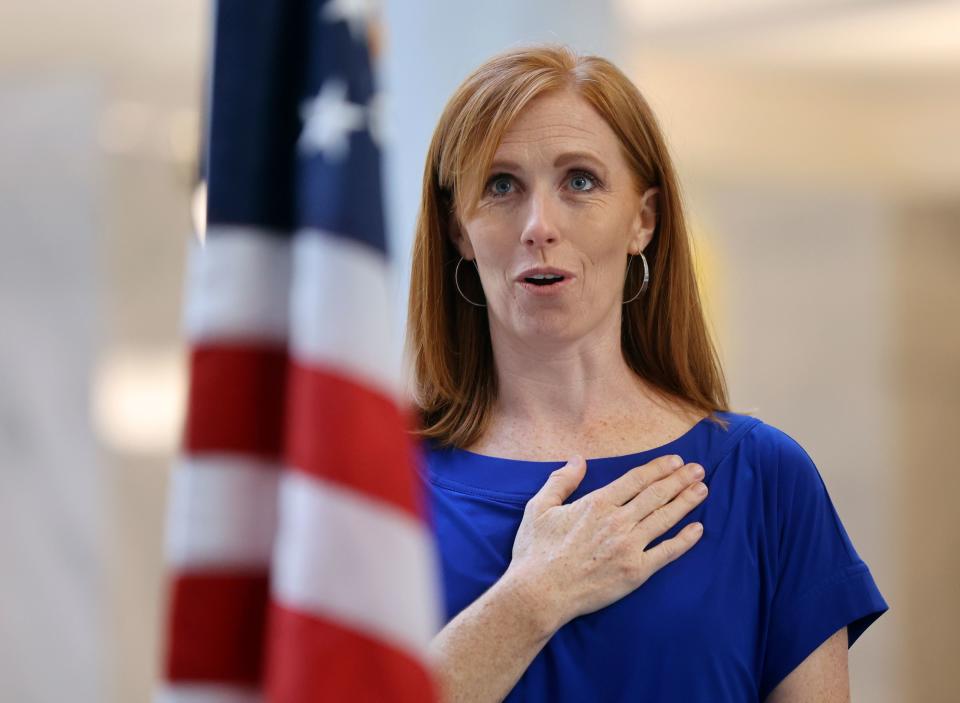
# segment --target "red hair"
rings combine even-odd
[[[422,414],[422,425],[416,432],[443,445],[469,446],[485,430],[498,389],[485,308],[473,307],[457,294],[452,274],[459,257],[449,235],[460,213],[468,213],[481,197],[485,175],[503,136],[514,119],[532,99],[551,90],[572,89],[601,115],[618,137],[640,193],[650,187],[659,187],[660,206],[656,229],[644,253],[650,265],[650,284],[645,294],[623,308],[621,343],[623,355],[631,369],[657,390],[707,414],[723,426],[713,413],[728,410],[727,390],[718,356],[706,328],[675,170],[653,112],[637,88],[610,62],[597,56],[579,56],[566,47],[549,45],[511,50],[490,59],[469,75],[449,100],[436,127],[426,158],[421,202],[414,241],[407,327],[407,352],[412,363],[414,401]],[[473,300],[483,299],[478,277],[462,275],[464,291]],[[624,289],[637,291],[642,281],[642,266],[632,266]]]

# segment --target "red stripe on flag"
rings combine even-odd
[[[333,372],[293,362],[290,369],[287,414],[288,421],[286,465],[311,475],[334,482],[390,504],[418,518],[422,516],[421,503],[415,480],[413,447],[406,431],[407,418],[392,400],[383,395]]]
[[[272,703],[301,703],[305,701],[348,701],[359,703],[403,700],[427,702],[438,700],[436,689],[423,663],[403,652],[328,619],[293,611],[274,602],[271,604],[268,642],[270,662],[265,685],[268,700]]]
[[[286,347],[252,343],[198,345],[191,354],[191,383],[184,441],[186,452],[220,451],[235,452],[275,458],[280,456],[283,437],[283,416],[287,361]]]
[[[182,574],[176,577],[173,587],[167,646],[166,679],[172,682],[210,682],[255,685],[261,680],[263,641],[269,585],[268,573],[261,571],[248,573]]]

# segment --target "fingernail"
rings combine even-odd
[[[684,463],[683,459],[678,455],[674,455],[670,460],[671,467],[676,468],[680,468]]]

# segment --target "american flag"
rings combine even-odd
[[[157,698],[168,703],[435,700],[437,693],[426,664],[426,648],[439,625],[440,609],[434,551],[415,478],[416,449],[406,432],[412,417],[402,397],[399,347],[393,340],[379,161],[379,102],[373,82],[367,38],[372,19],[369,0],[227,0],[216,7],[205,158],[208,186],[206,238],[190,252],[185,325],[190,347],[190,392],[182,452],[171,481],[167,544],[171,574],[164,676]]]

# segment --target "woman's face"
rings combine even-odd
[[[558,340],[579,338],[604,325],[620,321],[627,253],[636,254],[648,244],[655,225],[657,188],[648,189],[641,198],[615,133],[584,99],[568,90],[541,95],[529,103],[507,131],[496,152],[478,207],[462,220],[462,234],[454,227],[451,235],[465,259],[476,259],[491,324],[522,337],[547,336]],[[537,269],[547,269],[563,277],[555,283],[532,283]]]

